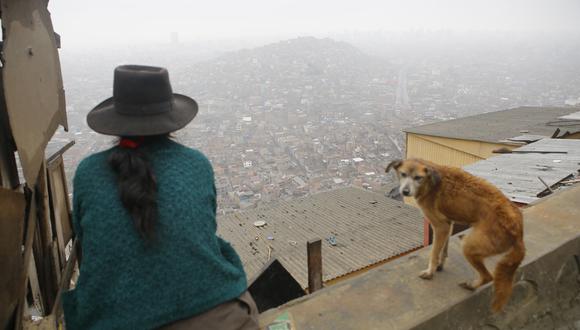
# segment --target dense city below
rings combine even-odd
[[[219,55],[210,55],[176,42],[151,52],[126,49],[121,52],[85,53],[80,50],[61,50],[70,132],[58,132],[54,139],[75,139],[77,144],[66,153],[67,177],[71,182],[77,163],[89,154],[110,147],[114,139],[94,133],[85,124],[85,114],[102,99],[110,96],[113,68],[118,64],[131,63],[168,66],[174,91],[194,97],[200,105],[199,114],[192,124],[176,134],[175,140],[206,153],[214,166],[219,209],[222,214],[258,206],[273,200],[294,198],[346,186],[355,186],[386,194],[393,186],[392,179],[383,172],[389,160],[403,156],[405,143],[402,128],[426,123],[526,105],[566,106],[580,104],[580,68],[571,54],[580,49],[578,42],[551,46],[522,43],[505,47],[468,44],[407,57],[402,50],[407,44],[392,44],[392,53],[387,46],[380,51],[362,44],[357,47],[345,42],[307,37],[283,41],[256,48],[240,50]]]

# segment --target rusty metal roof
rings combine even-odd
[[[538,177],[542,178],[550,187],[554,186],[559,182],[577,173],[580,168],[580,140],[570,139],[544,139],[516,149],[510,154],[503,154],[463,167],[466,171],[483,178],[495,185],[511,200],[519,203],[528,204],[539,199],[539,195],[547,189]]]
[[[419,210],[376,193],[356,188],[344,188],[286,202],[281,200],[270,206],[223,216],[218,219],[218,234],[231,243],[239,254],[249,278],[253,277],[269,259],[269,247],[271,250],[270,257],[277,257],[280,261],[305,289],[307,285],[306,241],[315,238],[322,238],[323,280],[327,281],[342,276],[404,253],[422,246],[423,236],[423,218]],[[254,221],[264,220],[266,225],[262,227],[254,227]],[[336,245],[330,245],[329,237],[335,237]]]
[[[520,107],[501,111],[492,112],[424,125],[404,129],[403,132],[434,136],[496,143],[501,142],[509,142],[508,139],[525,134],[537,135],[550,138],[559,127],[561,131],[560,135],[568,131],[572,133],[580,131],[580,121],[567,120],[558,118],[578,111],[578,107]]]

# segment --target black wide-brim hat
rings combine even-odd
[[[88,113],[87,122],[90,128],[99,133],[118,136],[146,136],[166,134],[180,129],[187,125],[196,115],[198,111],[198,105],[193,99],[184,95],[173,93],[169,79],[168,71],[164,68],[147,66],[131,65],[124,65],[116,68],[114,72],[113,97],[107,99],[99,104]]]

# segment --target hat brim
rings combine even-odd
[[[122,114],[116,111],[114,100],[112,97],[102,102],[90,111],[87,116],[87,123],[90,128],[99,133],[107,135],[124,136],[146,136],[167,134],[178,130],[186,126],[197,115],[198,109],[198,105],[195,100],[184,95],[173,93],[172,110],[163,113],[146,115],[130,115]]]

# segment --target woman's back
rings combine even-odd
[[[108,161],[111,152],[117,147],[92,155],[81,162],[74,179],[74,224],[76,232],[81,241],[83,252],[80,277],[75,290],[66,294],[63,300],[68,328],[153,328],[206,311],[221,303],[239,297],[246,289],[246,278],[239,258],[230,245],[216,236],[216,224],[215,220],[216,198],[212,166],[203,154],[167,139],[161,139],[138,147],[146,156],[154,174],[157,187],[157,206],[158,214],[152,239],[144,239],[135,228],[131,216],[119,198],[117,176]]]

